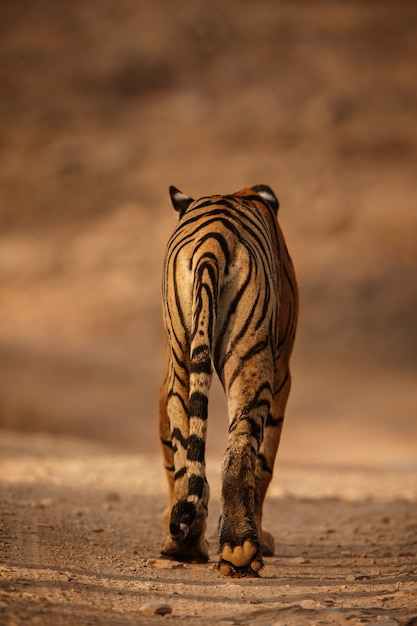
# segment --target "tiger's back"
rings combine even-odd
[[[290,385],[289,360],[294,340],[298,303],[294,270],[277,220],[278,202],[270,187],[258,186],[227,196],[214,196],[194,201],[172,187],[171,194],[174,205],[180,213],[180,220],[168,244],[164,267],[163,296],[164,321],[168,339],[167,358],[167,374],[160,396],[160,431],[170,491],[170,504],[166,519],[170,534],[163,547],[163,554],[185,561],[205,561],[208,557],[204,535],[209,491],[205,475],[205,446],[208,412],[208,397],[213,363],[226,393],[229,417],[229,443],[223,460],[222,481],[222,519],[220,531],[220,569],[223,573],[239,576],[257,573],[263,564],[262,555],[273,553],[273,538],[262,529],[262,505],[271,476]]]

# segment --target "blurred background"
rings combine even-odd
[[[160,283],[165,244],[176,222],[166,191],[171,183],[193,197],[234,191],[258,183],[270,184],[280,200],[280,219],[298,274],[301,296],[301,316],[293,366],[294,381],[280,456],[285,461],[410,467],[417,465],[417,212],[416,208],[417,164],[417,6],[412,0],[278,0],[156,0],[29,1],[1,0],[0,17],[0,428],[76,435],[106,441],[137,451],[158,451],[157,396],[163,378],[164,340],[160,309]],[[208,453],[222,453],[226,445],[227,417],[218,384],[212,392]]]

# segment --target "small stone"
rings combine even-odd
[[[139,612],[148,615],[166,615],[172,613],[172,607],[168,604],[156,602],[150,602],[144,604],[139,608]]]
[[[357,580],[357,576],[353,574],[349,574],[346,578],[345,580],[348,582],[355,582],[353,581]]]
[[[182,563],[165,559],[147,559],[144,564],[145,567],[153,567],[161,569],[181,569],[186,567],[186,565]]]
[[[306,564],[310,562],[310,560],[303,557],[295,557],[290,560],[291,565],[292,564]]]

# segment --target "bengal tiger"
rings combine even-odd
[[[289,363],[295,337],[298,309],[298,292],[294,269],[277,219],[279,203],[272,189],[265,185],[257,185],[229,195],[215,195],[195,201],[174,187],[170,187],[171,202],[179,215],[179,221],[167,245],[163,275],[163,318],[167,336],[166,375],[159,397],[159,429],[171,500],[163,518],[169,534],[162,547],[161,554],[179,561],[196,563],[208,561],[208,546],[205,535],[209,496],[209,487],[205,473],[205,450],[208,410],[208,397],[213,364],[226,394],[229,420],[228,444],[222,464],[221,513],[219,528],[219,570],[223,575],[232,577],[257,576],[264,564],[263,557],[274,554],[274,538],[262,528],[262,511],[265,495],[271,479],[291,383]]]

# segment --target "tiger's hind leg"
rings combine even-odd
[[[174,478],[175,474],[174,453],[170,427],[167,409],[167,401],[169,382],[168,374],[161,388],[159,396],[159,434],[162,448],[163,464],[167,480],[169,493],[169,503],[163,514],[162,519],[165,530],[169,532],[169,524],[171,509],[175,499]]]
[[[229,430],[229,443],[224,457],[222,471],[222,514],[220,526],[220,556],[219,569],[222,574],[234,577],[257,576],[263,565],[261,544],[255,517],[255,497],[256,487],[255,476],[258,450],[261,443],[264,426],[271,403],[271,386],[266,376],[256,381],[258,374],[262,375],[262,363],[257,367],[253,366],[250,382],[243,380],[239,383],[235,380],[233,393],[228,396],[229,412],[232,417]]]
[[[169,533],[162,546],[161,554],[179,561],[195,563],[207,562],[208,558],[208,546],[205,536],[209,491],[208,482],[204,481],[200,506],[197,511],[188,500],[189,490],[189,483],[187,469],[188,442],[189,436],[188,413],[188,390],[184,392],[184,381],[187,373],[181,370],[181,376],[175,375],[172,360],[169,354],[167,377],[160,391],[159,406],[159,425],[164,465],[167,477],[169,490],[169,505],[163,515],[163,521],[166,529]]]
[[[256,484],[255,491],[255,516],[257,527],[259,532],[262,550],[264,556],[273,556],[275,549],[275,542],[272,534],[264,530],[262,524],[262,515],[265,496],[272,477],[275,459],[280,440],[284,417],[285,410],[291,386],[291,378],[288,363],[284,366],[281,362],[274,379],[274,390],[271,410],[268,414],[265,425],[264,437],[257,456],[255,475]]]

